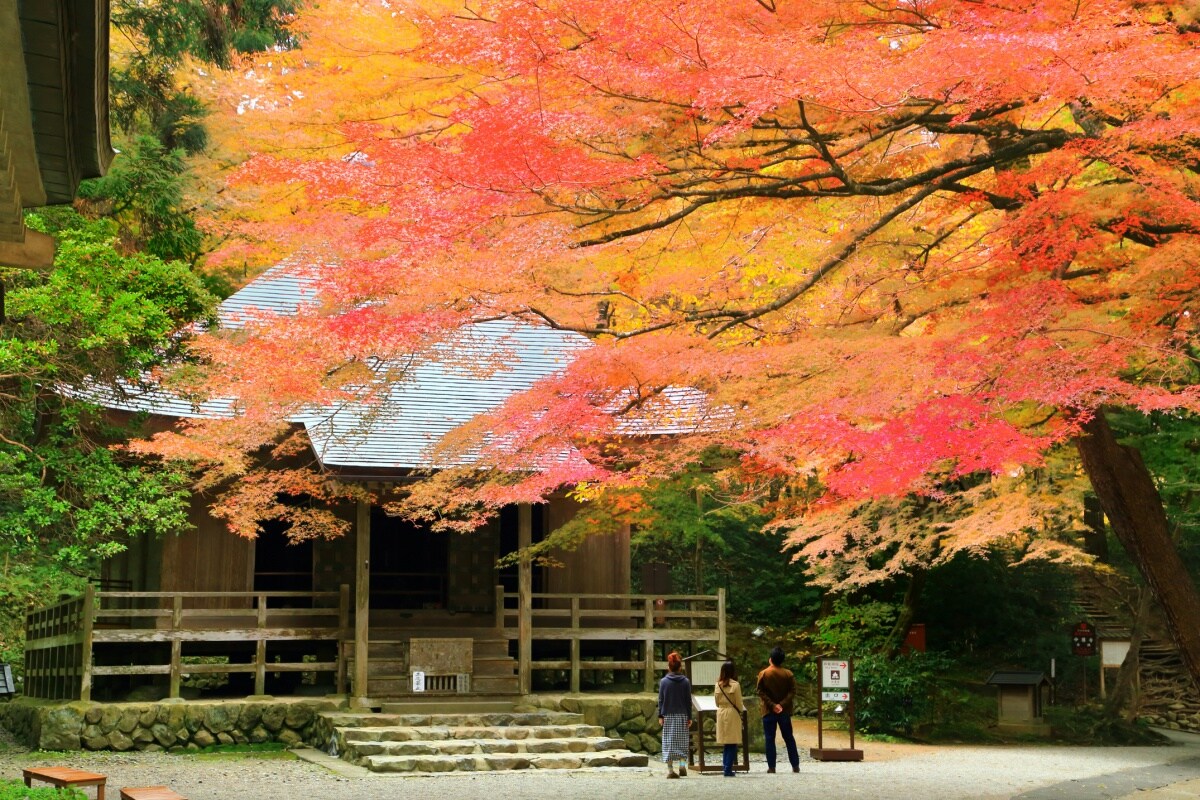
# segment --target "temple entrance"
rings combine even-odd
[[[372,609],[439,610],[448,608],[448,580],[449,534],[436,532],[404,519],[387,515],[378,507],[372,507],[371,512],[370,580],[370,602]]]
[[[289,524],[278,520],[270,520],[262,523],[262,531],[255,540],[253,590],[271,592],[280,591],[296,591],[309,592],[313,590],[313,544],[311,540],[292,542],[286,534]]]

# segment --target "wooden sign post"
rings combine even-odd
[[[823,658],[819,660],[820,703],[818,705],[818,747],[810,749],[810,755],[817,761],[862,761],[864,756],[863,750],[854,748],[855,726],[853,676],[853,659]],[[849,748],[827,748],[824,744],[825,722],[825,705],[836,702],[844,713],[849,735]]]

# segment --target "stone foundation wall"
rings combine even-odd
[[[22,698],[0,705],[0,724],[26,745],[43,750],[181,751],[202,749],[210,746],[275,742],[294,747],[311,740],[319,711],[336,711],[344,705],[336,700],[297,699],[293,700],[214,701],[210,702],[166,701],[151,703],[61,703]]]
[[[583,714],[585,724],[603,727],[609,737],[623,739],[629,750],[654,755],[661,751],[661,732],[657,716],[657,696],[646,695],[602,696],[572,695],[527,695],[515,710],[530,711],[540,709]]]

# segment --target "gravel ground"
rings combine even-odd
[[[435,800],[497,800],[502,797],[535,800],[602,800],[645,797],[726,800],[731,797],[774,796],[829,799],[875,797],[956,800],[963,798],[1021,798],[1025,800],[1092,800],[1099,797],[1156,800],[1195,798],[1200,787],[1200,736],[1178,734],[1170,747],[1091,748],[1054,746],[929,746],[862,743],[867,759],[860,763],[820,763],[807,759],[806,747],[815,743],[810,730],[797,730],[804,756],[799,773],[766,774],[761,755],[751,762],[751,772],[731,780],[715,775],[691,775],[683,780],[666,782],[661,763],[648,768],[413,776],[377,776],[335,761],[335,770],[282,753],[275,756],[189,756],[162,754],[75,753],[65,754],[33,753],[9,741],[0,741],[0,777],[20,777],[21,767],[35,765],[68,765],[108,774],[110,796],[115,799],[117,786],[167,784],[191,800],[250,798],[257,800],[385,800],[406,797]]]

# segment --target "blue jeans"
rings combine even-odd
[[[763,716],[762,720],[765,742],[765,753],[768,767],[774,769],[776,765],[776,729],[783,736],[789,760],[793,770],[797,770],[799,766],[799,756],[791,722],[791,714],[770,714]]]
[[[729,775],[734,774],[734,769],[737,759],[738,744],[724,744],[722,754],[723,771],[725,775]]]

